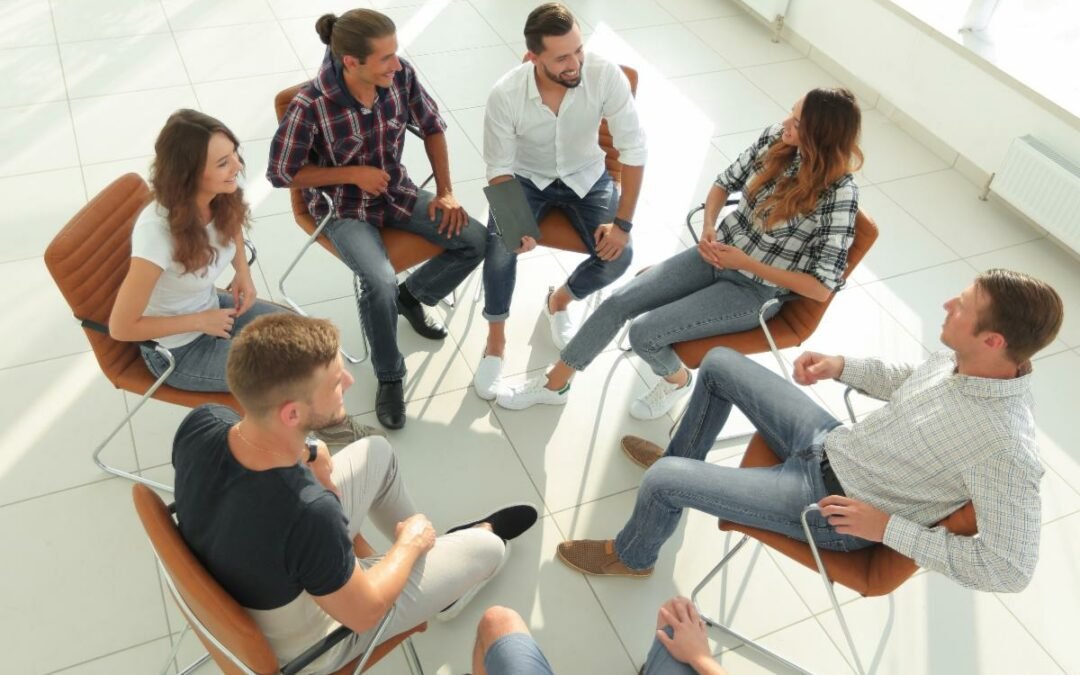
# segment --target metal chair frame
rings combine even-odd
[[[775,659],[795,671],[809,675],[810,672],[748,637],[708,616],[703,612],[697,599],[700,593],[752,537],[745,533],[731,550],[727,552],[716,566],[696,585],[691,594],[691,599],[700,616],[707,624],[734,638],[759,653]],[[817,504],[813,502],[801,510],[800,519],[807,542],[810,547],[818,571],[834,612],[838,619],[857,671],[861,675],[866,674],[855,646],[854,641],[833,588],[833,583],[830,579],[807,521],[807,514],[821,509]],[[853,405],[850,398],[855,389],[849,386],[844,392],[844,400],[851,422],[857,421]],[[746,573],[751,574],[752,569]]]

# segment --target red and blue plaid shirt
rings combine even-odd
[[[301,88],[287,109],[271,142],[267,178],[276,187],[289,187],[296,173],[309,163],[320,167],[371,166],[385,170],[390,176],[388,190],[384,195],[370,195],[351,183],[324,187],[334,201],[335,217],[360,219],[380,227],[385,220],[396,221],[409,219],[415,205],[417,189],[400,160],[408,124],[416,125],[423,136],[441,133],[447,128],[434,101],[420,83],[413,67],[404,58],[390,88],[377,88],[372,109],[365,108],[346,89],[338,66],[328,49],[317,76]],[[325,216],[328,208],[315,189],[305,189],[304,194],[310,212],[317,218]]]

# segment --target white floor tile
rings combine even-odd
[[[251,23],[235,26],[179,31],[175,33],[177,43],[192,82],[196,83],[252,76],[295,71],[302,67],[280,27],[276,21],[261,23]]]
[[[162,5],[168,18],[172,30],[177,31],[269,21],[276,18],[265,0],[237,0],[226,3],[215,2],[211,0],[162,0]]]
[[[317,15],[298,18],[281,19],[279,23],[288,40],[295,54],[304,68],[309,71],[309,76],[315,76],[326,52],[327,46],[322,43],[314,28]]]
[[[303,70],[295,71],[198,84],[194,87],[202,112],[218,118],[235,133],[241,142],[256,139],[272,138],[279,124],[274,105],[275,96],[280,91],[309,79]]]
[[[4,110],[6,121],[0,131],[0,172],[0,177],[78,166],[79,158],[67,102],[53,102],[8,108]]]
[[[1042,236],[1003,206],[989,202],[982,202],[977,197],[978,189],[957,172],[949,170],[894,181],[880,186],[882,190],[923,225],[962,256],[970,256],[1036,239]],[[877,182],[883,179],[875,177],[873,166],[866,172]],[[870,165],[871,148],[864,147]]]
[[[551,518],[545,518],[512,544],[511,556],[503,570],[452,622],[429,624],[429,630],[413,639],[426,672],[458,674],[471,672],[471,651],[478,622],[487,607],[497,604],[513,609],[522,615],[556,673],[611,673],[617,675],[631,675],[635,672],[603,608],[597,602],[583,578],[554,559],[554,549],[563,536]]]
[[[50,7],[48,0],[12,0],[5,8],[5,19],[0,29],[0,48],[55,44],[55,38]]]
[[[56,45],[43,45],[8,49],[0,49],[0,79],[9,85],[8,95],[3,102],[3,106],[25,105],[65,100],[64,80]]]
[[[740,16],[744,11],[737,3],[729,0],[663,0],[662,7],[680,21],[686,22],[725,16]]]
[[[731,67],[724,59],[681,24],[665,24],[667,25],[621,30],[617,33],[638,55],[637,59],[626,64],[637,67],[644,64],[654,67],[665,77],[680,77],[695,74],[727,69]]]
[[[864,163],[862,171],[870,182],[877,183],[939,171],[947,168],[946,163],[929,150],[919,144],[901,129],[891,122],[874,122],[872,116],[865,115],[860,141],[861,147],[864,154]]]
[[[108,476],[91,462],[91,452],[126,415],[123,398],[104,377],[94,357],[89,352],[39,363],[0,370],[0,386],[5,404],[0,415],[3,431],[0,436],[0,504],[5,504],[103,479]],[[135,468],[130,432],[126,427],[109,443],[102,456],[104,462],[129,471]]]
[[[75,130],[78,140],[82,162],[90,164],[141,157],[152,153],[155,140],[170,114],[181,108],[197,108],[197,101],[190,86],[177,87],[74,100],[71,104]]]
[[[1080,346],[1080,317],[1074,308],[1080,308],[1080,267],[1075,256],[1048,239],[1037,239],[1027,243],[973,257],[968,261],[981,271],[997,267],[1002,267],[1030,274],[1050,284],[1061,296],[1066,309],[1063,326],[1059,333],[1059,341],[1071,347]]]
[[[462,181],[486,178],[486,165],[478,151],[454,119],[449,111],[441,111],[448,127],[445,133],[448,149],[451,177],[453,181]],[[423,140],[411,134],[407,135],[403,150],[402,162],[409,172],[410,177],[418,186],[432,174],[431,163],[427,156]],[[425,189],[435,193],[436,187],[433,179]]]
[[[811,90],[817,88],[840,87],[840,83],[817,65],[806,59],[795,60],[742,68],[740,72],[768,95],[780,106],[789,109],[801,98]]]
[[[1044,527],[1038,567],[1030,585],[1022,593],[997,595],[1006,607],[1066,673],[1080,671],[1080,657],[1071,647],[1075,633],[1073,629],[1080,625],[1080,611],[1075,600],[1080,594],[1080,582],[1076,574],[1076,562],[1080,554],[1080,514],[1075,514]]]
[[[144,180],[149,181],[149,171],[154,156],[145,156],[93,164],[84,164],[82,170],[83,178],[85,182],[87,195],[91,199],[116,179],[129,172],[142,176]],[[76,211],[72,211],[69,216],[73,216]]]
[[[757,20],[745,14],[687,23],[687,27],[735,67],[742,67],[798,59],[804,56],[785,42],[774,43],[771,39],[771,32]]]
[[[673,23],[676,19],[673,15],[664,9],[661,3],[654,0],[641,0],[631,3],[620,2],[616,0],[573,0],[566,3],[574,15],[598,30],[604,29],[617,30]]]
[[[168,33],[153,34],[66,43],[59,45],[69,94],[74,99],[188,84],[188,76],[172,35]]]
[[[415,56],[411,61],[425,73],[435,91],[449,110],[475,107],[485,105],[491,85],[520,61],[505,44],[446,53]],[[462,78],[463,73],[469,73],[468,78]]]
[[[1076,383],[1080,377],[1080,355],[1068,351],[1037,361],[1032,380],[1032,389],[1035,400],[1035,418],[1037,426],[1040,456],[1044,464],[1051,468],[1076,490],[1080,490],[1080,444],[1076,439],[1072,417],[1075,413]]]
[[[0,628],[6,637],[5,668],[17,673],[45,673],[167,635],[167,631],[156,571],[145,535],[135,515],[128,481],[111,480],[0,508],[0,529],[20,545],[6,547],[0,556],[7,572],[0,582],[0,593],[5,599],[5,612],[0,615]]]
[[[990,670],[1020,670],[1026,672],[1057,673],[1062,671],[1016,619],[1009,614],[994,595],[964,589],[942,575],[928,572],[912,578],[888,597],[864,598],[844,606],[845,615],[864,665],[869,671],[884,674],[922,672],[975,673]],[[846,645],[836,620],[830,613],[820,618],[836,644]]]
[[[407,7],[386,10],[386,14],[396,23],[399,46],[414,56],[503,44],[503,39],[483,20],[482,15],[467,2],[454,2],[444,0]]]
[[[729,70],[675,79],[673,83],[698,111],[707,116],[714,126],[709,136],[718,136],[744,132],[756,132],[754,139],[766,128],[783,120],[787,115],[787,109],[779,105],[736,70]]]
[[[170,652],[171,644],[169,637],[165,637],[117,652],[56,672],[56,675],[113,675],[117,673],[155,673],[159,672]],[[199,670],[204,675],[210,670]],[[173,673],[175,669],[170,669],[167,673]]]
[[[108,11],[103,11],[98,3],[89,3],[78,0],[53,0],[51,5],[57,36],[60,43],[156,33],[168,33],[169,27],[161,3],[155,0],[110,0]]]
[[[830,641],[827,634],[816,619],[809,619],[772,633],[760,639],[758,643],[808,671],[818,673],[853,673],[851,666],[846,661],[846,651],[843,656]],[[800,671],[789,669],[777,661],[754,651],[748,647],[744,646],[721,653],[716,659],[728,670],[742,675],[798,673]]]
[[[532,0],[470,0],[470,3],[483,18],[486,23],[491,26],[500,37],[507,43],[523,42],[523,30],[529,13],[539,5]],[[588,33],[591,29],[587,21],[580,15],[574,16],[583,34]]]
[[[265,176],[269,157],[269,149],[271,140],[267,138],[249,141],[241,143],[241,153],[245,161],[244,182],[244,194],[255,218],[260,219],[266,216],[281,214],[292,214],[289,190],[274,188]],[[276,290],[277,279],[269,280]]]
[[[59,170],[11,177],[0,179],[0,201],[7,205],[0,217],[0,262],[40,256],[54,236],[63,226],[85,203],[82,173],[77,167]]]

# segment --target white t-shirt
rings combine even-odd
[[[163,270],[153,290],[144,313],[145,316],[172,316],[195,313],[220,307],[214,282],[223,270],[232,263],[236,250],[235,242],[231,239],[223,246],[212,222],[208,225],[210,243],[217,255],[207,267],[187,273],[173,257],[174,247],[165,210],[155,202],[141,212],[132,232],[132,257],[145,259]],[[190,343],[202,334],[196,331],[161,337],[156,341],[163,346],[173,349]]]

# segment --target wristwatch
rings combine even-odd
[[[616,217],[613,219],[613,223],[622,230],[628,234],[632,230],[633,224],[631,221],[623,219],[619,217]]]
[[[318,451],[318,442],[314,437],[310,436],[305,438],[305,445],[308,451],[308,457],[306,462],[310,464],[316,460]]]

